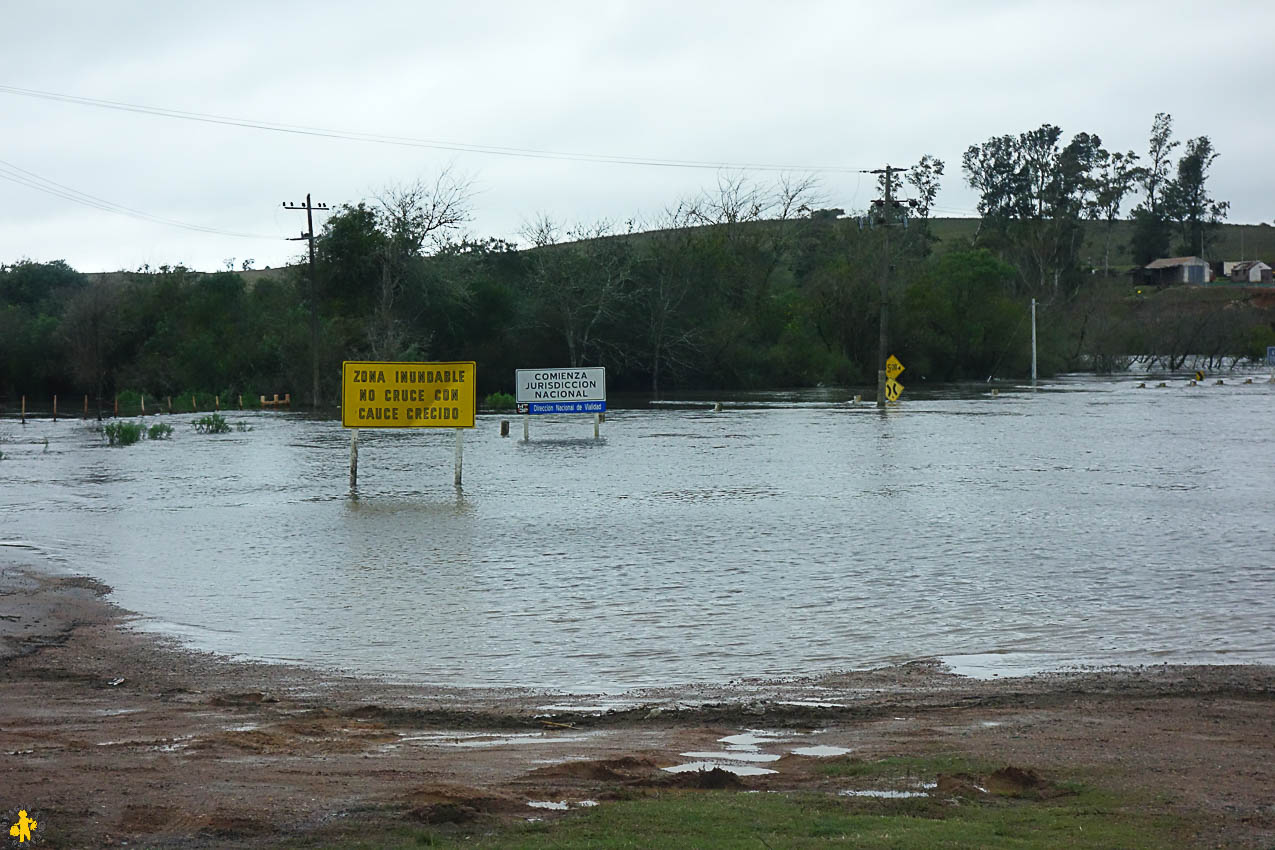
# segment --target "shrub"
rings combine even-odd
[[[515,396],[507,393],[499,392],[495,392],[486,396],[483,401],[483,407],[490,410],[499,411],[512,410],[516,408],[516,401]]]
[[[101,428],[108,440],[108,444],[112,446],[126,446],[134,444],[143,438],[144,428],[140,423],[123,421],[118,421],[106,424]]]
[[[166,439],[170,437],[173,432],[172,426],[165,423],[159,423],[150,426],[147,431],[147,437],[151,440]]]
[[[228,433],[232,430],[229,424],[219,413],[213,413],[201,417],[193,421],[192,424],[196,431],[200,433],[211,434],[219,434]]]

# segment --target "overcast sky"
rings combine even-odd
[[[0,86],[236,119],[450,143],[610,157],[817,168],[826,205],[860,210],[872,199],[876,180],[853,170],[912,163],[927,152],[947,162],[939,215],[973,215],[976,201],[959,172],[962,151],[990,137],[1056,123],[1066,132],[1096,132],[1110,150],[1143,150],[1155,112],[1172,113],[1178,139],[1209,134],[1220,154],[1209,182],[1215,198],[1231,201],[1231,222],[1275,220],[1275,95],[1271,95],[1275,3],[969,2],[958,3],[748,2],[429,3],[423,2],[42,2],[0,0]],[[470,235],[510,238],[541,212],[566,222],[653,218],[678,199],[717,184],[719,171],[406,147],[191,121],[0,91],[0,261],[64,259],[85,272],[179,263],[212,271],[231,258],[276,266],[298,256],[305,214],[281,210],[281,201],[359,202],[389,185],[432,178],[448,166],[474,182]],[[25,185],[31,176],[155,217],[248,236],[210,234],[92,208]]]

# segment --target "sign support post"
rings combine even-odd
[[[357,487],[358,449],[358,428],[351,429],[350,455],[349,478],[350,489],[354,491]]]
[[[454,484],[457,488],[461,487],[462,483],[463,453],[463,429],[457,428],[455,431],[455,450],[454,473]]]

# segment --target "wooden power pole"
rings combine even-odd
[[[308,240],[309,254],[308,279],[308,292],[310,303],[310,337],[312,360],[312,404],[316,410],[320,407],[319,333],[319,325],[315,252],[315,235],[312,215],[314,210],[326,211],[330,208],[324,203],[312,204],[311,195],[307,193],[304,206],[286,202],[281,203],[284,209],[293,210],[305,210],[307,215],[307,231],[303,232],[300,237],[292,237],[290,241]]]
[[[884,247],[880,283],[880,323],[879,334],[878,379],[876,407],[883,410],[886,405],[886,360],[889,355],[888,348],[888,282],[890,267],[890,254],[889,227],[893,224],[895,205],[893,198],[893,181],[896,174],[904,170],[887,165],[884,169],[871,170],[865,173],[884,174],[884,201],[880,202],[884,232]]]

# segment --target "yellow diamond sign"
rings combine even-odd
[[[898,377],[905,369],[903,365],[895,356],[891,355],[887,360],[885,366],[886,377],[892,380]]]
[[[904,388],[904,386],[893,378],[889,378],[885,383],[884,387],[886,399],[891,402],[897,402]]]

